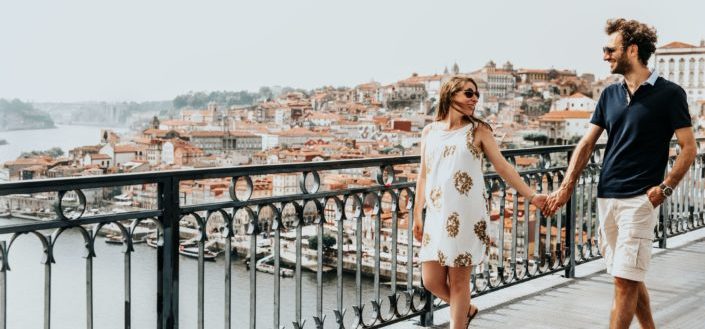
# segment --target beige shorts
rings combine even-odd
[[[634,197],[623,199],[603,198],[597,198],[599,220],[598,239],[599,248],[606,262],[607,272],[613,276],[635,281],[644,281],[646,273],[649,267],[654,236],[654,228],[658,221],[659,207],[654,208],[646,194]]]

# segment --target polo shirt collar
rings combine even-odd
[[[641,86],[648,85],[654,86],[658,78],[659,77],[657,72],[656,71],[652,71],[648,79],[641,84]],[[627,88],[626,84],[626,80],[622,79],[622,86],[625,88]]]
[[[658,75],[656,71],[653,71],[649,77],[642,85],[647,84],[651,84],[649,85],[654,86],[656,82],[657,78],[658,80]]]

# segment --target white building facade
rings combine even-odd
[[[655,63],[655,69],[659,75],[671,81],[680,85],[686,92],[691,113],[695,114],[699,110],[697,106],[697,102],[705,99],[705,40],[701,40],[699,46],[689,44],[681,42],[672,42],[656,49],[654,61]]]
[[[561,98],[554,103],[551,111],[562,111],[566,110],[579,111],[587,111],[591,112],[595,110],[596,105],[596,101],[580,93],[576,93],[570,96]]]

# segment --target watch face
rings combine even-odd
[[[663,191],[666,196],[671,196],[672,192],[672,189],[670,187],[666,187]]]

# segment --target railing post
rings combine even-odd
[[[424,288],[424,292],[426,296],[426,303],[420,316],[419,322],[417,324],[424,327],[429,327],[433,326],[433,322],[434,302],[435,296],[429,291]],[[425,223],[426,215],[426,209],[423,209],[421,217],[423,221],[421,222]],[[414,243],[413,242],[413,237],[409,237],[410,244]],[[421,275],[421,285],[423,288],[423,275]],[[421,264],[418,265],[421,267]]]
[[[162,329],[178,329],[178,324],[179,297],[178,290],[179,264],[178,264],[179,230],[180,205],[178,196],[179,194],[179,182],[177,178],[170,177],[158,183],[158,208],[163,211],[159,219],[163,230],[163,245],[157,248],[157,328]]]
[[[7,251],[7,246],[5,241],[0,241],[0,329],[6,329],[7,327],[7,278],[6,274],[8,269]]]
[[[433,322],[434,304],[435,296],[431,293],[429,291],[425,291],[427,301],[426,302],[423,313],[421,313],[418,325],[425,327],[429,327],[433,326]]]
[[[667,243],[668,230],[667,215],[663,214],[668,211],[663,209],[668,206],[668,199],[659,207],[659,223],[658,223],[661,234],[659,238],[659,248],[663,249],[667,249]]]
[[[566,205],[566,221],[565,228],[566,236],[565,241],[569,259],[569,262],[565,270],[565,278],[575,278],[575,272],[576,263],[575,254],[575,235],[576,227],[575,229],[576,217],[576,194],[577,187],[574,186],[569,199]],[[569,150],[567,154],[569,161],[572,156],[573,152]]]

